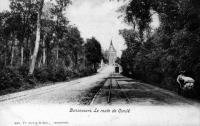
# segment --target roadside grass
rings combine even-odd
[[[89,69],[88,70],[86,69],[83,71],[79,71],[75,73],[74,71],[65,70],[65,71],[60,68],[60,70],[58,71],[54,71],[49,68],[45,69],[36,70],[36,72],[31,76],[28,75],[28,69],[25,67],[21,68],[7,67],[1,70],[0,71],[0,96],[12,93],[28,90],[55,84],[61,82],[66,82],[79,78],[84,77],[95,74],[94,72]]]

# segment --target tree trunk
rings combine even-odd
[[[75,59],[75,67],[77,67],[78,63],[78,55],[77,50],[74,51]]]
[[[30,47],[29,52],[29,58],[28,62],[29,64],[32,58],[32,51]]]
[[[13,66],[14,55],[15,49],[15,39],[14,37],[12,42],[11,49],[11,58],[10,65]]]
[[[21,66],[23,66],[24,60],[24,47],[22,45],[21,50]]]
[[[25,63],[28,64],[30,63],[30,58],[31,54],[30,56],[31,53],[29,53],[30,51],[29,52],[30,48],[29,47],[30,39],[29,34],[26,40],[26,46],[25,51],[26,49],[25,53],[26,51],[25,55],[25,59],[26,59]]]
[[[5,60],[4,58],[5,62],[4,60],[4,66],[7,66],[7,54],[8,50],[7,52],[8,48],[8,40],[6,38],[6,42],[5,55]]]
[[[36,61],[39,48],[40,37],[41,27],[41,21],[40,23],[41,20],[42,10],[44,2],[44,0],[41,0],[40,3],[37,18],[37,26],[36,37],[35,46],[33,54],[31,58],[31,64],[29,70],[29,75],[32,75],[34,71],[35,67],[35,65]]]
[[[48,43],[47,45],[46,43],[46,65],[48,66],[50,63],[50,58],[51,50]]]
[[[46,49],[44,47],[43,52],[43,65],[45,65],[46,61]]]
[[[39,60],[38,67],[39,68],[41,68],[42,60],[42,56]]]
[[[43,44],[43,65],[45,65],[46,59],[46,53],[45,42],[45,38],[47,37],[44,37]]]

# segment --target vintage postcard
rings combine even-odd
[[[196,0],[103,0],[0,0],[0,126],[116,126],[200,126],[200,11],[200,2]]]

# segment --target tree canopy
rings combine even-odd
[[[95,70],[98,63],[100,63],[102,58],[103,58],[101,46],[99,42],[93,37],[91,39],[87,39],[87,43],[85,45],[85,51],[86,57],[88,61],[88,64],[90,64],[94,65]]]
[[[122,56],[121,63],[124,69],[124,73],[128,75],[131,74],[130,76],[150,82],[156,82],[160,86],[172,90],[177,91],[179,87],[176,87],[176,78],[179,72],[183,70],[186,71],[187,75],[194,78],[197,82],[195,83],[200,83],[199,63],[200,59],[199,55],[200,45],[200,24],[199,3],[195,0],[131,0],[128,4],[125,9],[125,21],[134,24],[137,28],[134,27],[130,30],[124,29],[120,31],[121,34],[126,42],[127,48],[123,51]],[[144,34],[148,29],[152,20],[152,16],[154,13],[158,14],[160,22],[160,26],[149,36],[145,36]],[[198,84],[195,88],[196,92],[200,91]]]

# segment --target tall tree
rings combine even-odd
[[[31,58],[32,59],[29,70],[29,75],[32,75],[34,71],[35,66],[38,52],[39,48],[40,39],[41,25],[41,19],[42,11],[44,3],[44,0],[40,0],[42,1],[38,2],[39,7],[37,17],[37,26],[36,35],[35,46],[33,54]]]
[[[93,65],[93,69],[96,70],[97,70],[97,66],[99,62],[100,63],[102,58],[103,58],[101,47],[100,43],[93,37],[91,39],[87,39],[87,43],[85,44],[86,52],[85,50],[86,56],[86,57],[89,63],[87,63]]]
[[[70,3],[71,5],[71,1],[69,0],[56,0],[56,5],[55,3],[53,10],[52,8],[52,13],[55,17],[56,21],[55,29],[55,33],[56,43],[55,42],[56,48],[56,60],[58,64],[59,54],[59,50],[60,50],[59,46],[60,42],[63,37],[63,33],[65,29],[65,27],[68,23],[68,21],[66,17],[65,17],[63,13],[66,9],[66,8]]]

